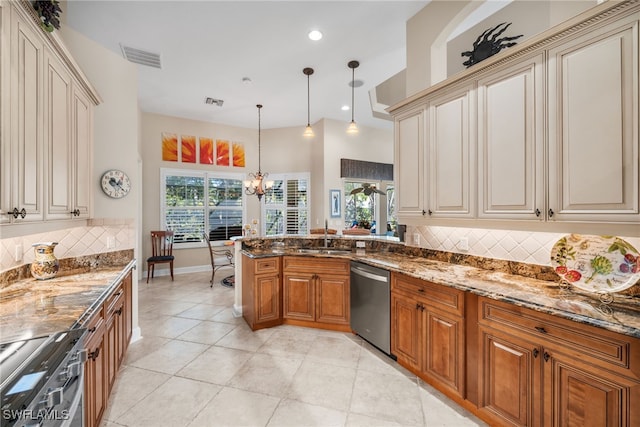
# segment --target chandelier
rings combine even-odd
[[[250,179],[244,181],[245,191],[246,195],[257,195],[259,201],[261,201],[263,195],[273,187],[274,181],[265,181],[269,173],[262,173],[261,170],[261,117],[260,113],[262,106],[259,104],[255,106],[258,108],[258,172],[254,174],[249,172],[248,176]]]

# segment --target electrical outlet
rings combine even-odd
[[[414,233],[413,236],[413,240],[414,244],[419,246],[420,244],[420,234],[418,233]]]
[[[469,246],[468,237],[461,237],[458,242],[457,247],[459,250],[463,251],[467,251],[469,250]]]
[[[16,262],[19,262],[23,260],[23,246],[21,245],[16,245],[15,250],[14,257]]]
[[[115,248],[115,237],[113,236],[108,236],[107,239],[107,248],[110,249]]]
[[[365,248],[366,245],[364,241],[357,241],[356,244],[356,248]]]

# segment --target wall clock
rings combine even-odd
[[[130,191],[131,185],[129,177],[122,171],[113,169],[107,171],[102,175],[101,184],[102,189],[107,196],[114,198],[121,198],[127,195]]]

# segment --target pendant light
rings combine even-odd
[[[348,62],[348,66],[352,71],[352,79],[351,83],[352,93],[352,104],[351,108],[352,114],[352,119],[347,130],[347,133],[353,135],[358,133],[359,131],[354,119],[354,93],[355,81],[354,77],[355,73],[355,68],[359,67],[359,61],[353,60]]]
[[[261,201],[263,195],[273,187],[274,181],[265,181],[269,173],[262,174],[261,169],[261,117],[260,113],[262,106],[259,104],[255,106],[258,108],[258,171],[256,174],[250,173],[248,175],[250,179],[244,181],[245,191],[246,195],[257,195],[259,201]]]
[[[307,95],[308,101],[307,105],[308,109],[308,118],[307,125],[303,134],[304,137],[313,137],[314,133],[312,128],[310,124],[310,92],[309,88],[310,88],[309,78],[314,72],[313,68],[307,67],[303,69],[303,74],[307,75]]]

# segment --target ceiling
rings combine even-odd
[[[372,116],[368,92],[406,67],[405,37],[406,21],[426,5],[428,1],[113,1],[68,1],[65,13],[66,25],[122,56],[121,44],[161,54],[162,69],[138,65],[139,104],[142,111],[248,128],[257,128],[257,103],[262,104],[262,128],[301,127],[301,133],[307,121],[307,78],[302,71],[307,66],[316,70],[310,77],[310,116],[312,125],[323,117],[347,122],[351,121],[351,111],[340,110],[343,105],[351,105],[351,71],[346,64],[352,59],[361,63],[355,71],[355,79],[364,83],[355,90],[355,119],[358,124],[377,128],[392,129],[392,122]],[[325,36],[319,41],[310,41],[306,34],[313,29],[321,30]],[[204,104],[207,97],[225,100],[222,107]],[[251,80],[250,84],[242,83],[245,76]]]

